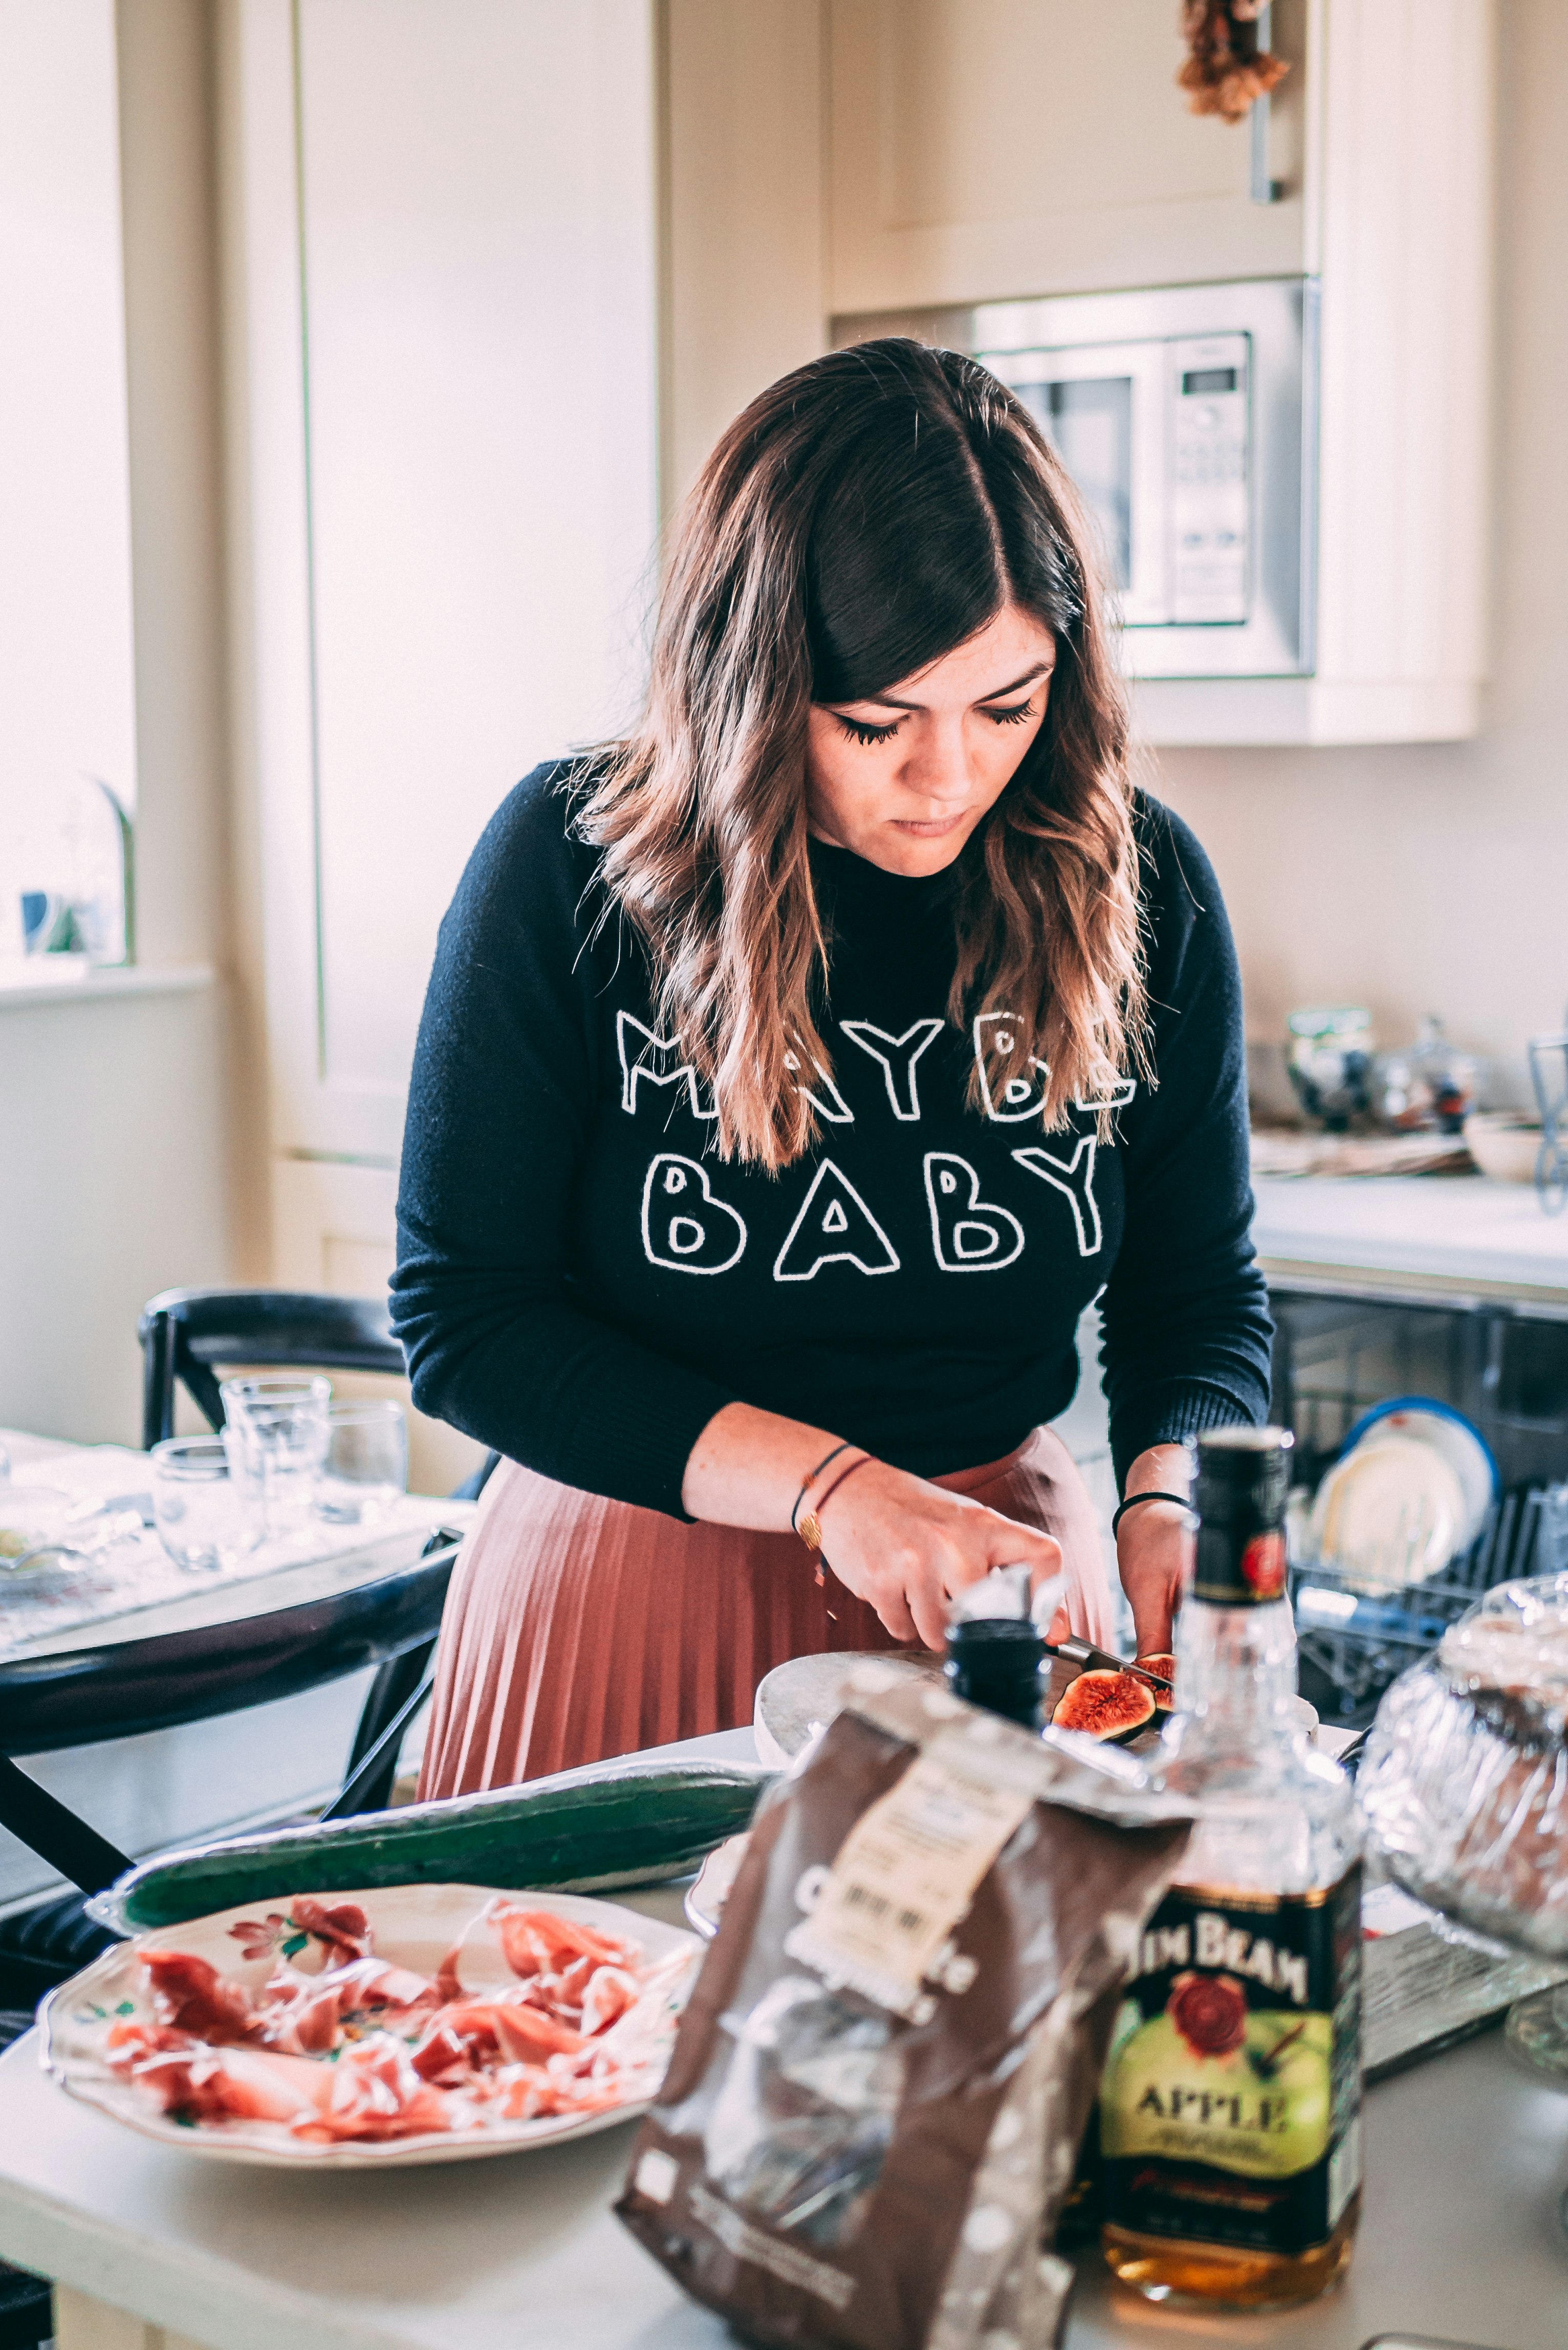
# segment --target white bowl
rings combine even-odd
[[[1463,1139],[1481,1173],[1498,1180],[1524,1183],[1532,1182],[1542,1138],[1541,1124],[1524,1114],[1513,1112],[1473,1112],[1464,1120]]]

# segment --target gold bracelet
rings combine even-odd
[[[796,1530],[811,1553],[821,1553],[823,1538],[820,1513],[826,1503],[846,1481],[874,1457],[864,1451],[859,1458],[840,1472],[813,1509],[807,1511],[799,1520]]]
[[[844,1451],[855,1449],[851,1440],[845,1440],[838,1443],[807,1475],[802,1482],[791,1513],[790,1526],[792,1531],[801,1532],[797,1522],[800,1510],[809,1490],[822,1473]],[[815,1544],[807,1546],[816,1547]]]

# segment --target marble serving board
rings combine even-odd
[[[785,1768],[806,1743],[816,1725],[828,1722],[840,1708],[843,1684],[853,1669],[873,1654],[877,1663],[889,1665],[901,1678],[941,1680],[942,1659],[923,1648],[912,1647],[887,1651],[826,1653],[789,1659],[768,1673],[758,1686],[754,1704],[753,1726],[759,1759],[775,1767]],[[1052,1660],[1048,1683],[1047,1716],[1082,1669],[1060,1659]],[[1130,1743],[1135,1753],[1158,1736],[1158,1724]]]
[[[772,1669],[758,1686],[754,1700],[753,1730],[759,1758],[774,1768],[785,1769],[809,1741],[815,1728],[828,1722],[841,1707],[845,1681],[857,1666],[870,1660],[889,1666],[900,1676],[940,1681],[943,1660],[921,1647],[872,1652],[832,1652],[790,1659]],[[1318,1750],[1335,1756],[1354,1733],[1324,1730],[1311,1703],[1298,1696],[1293,1701],[1302,1727],[1311,1732]],[[1050,1659],[1044,1714],[1046,1721],[1082,1668],[1062,1659]],[[1141,1759],[1158,1746],[1166,1717],[1158,1712],[1145,1730],[1119,1749]]]

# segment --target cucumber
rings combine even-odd
[[[130,1869],[94,1903],[94,1916],[120,1935],[171,1926],[246,1904],[304,1893],[337,1892],[420,1882],[456,1882],[501,1887],[597,1891],[652,1882],[684,1873],[725,1838],[747,1826],[760,1794],[779,1774],[758,1763],[670,1760],[601,1762],[504,1789],[235,1838],[159,1856]]]

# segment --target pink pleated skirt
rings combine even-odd
[[[796,1536],[673,1521],[663,1514],[578,1491],[504,1461],[487,1484],[479,1516],[453,1572],[440,1637],[431,1719],[419,1787],[421,1800],[474,1792],[751,1721],[757,1682],[778,1663],[795,1656],[839,1650],[873,1651],[894,1646],[871,1608],[827,1575],[819,1586],[813,1560]],[[1104,1647],[1112,1642],[1114,1617],[1097,1526],[1083,1480],[1060,1439],[1043,1429],[1006,1459],[934,1481],[1054,1536],[1064,1544],[1072,1629]]]

